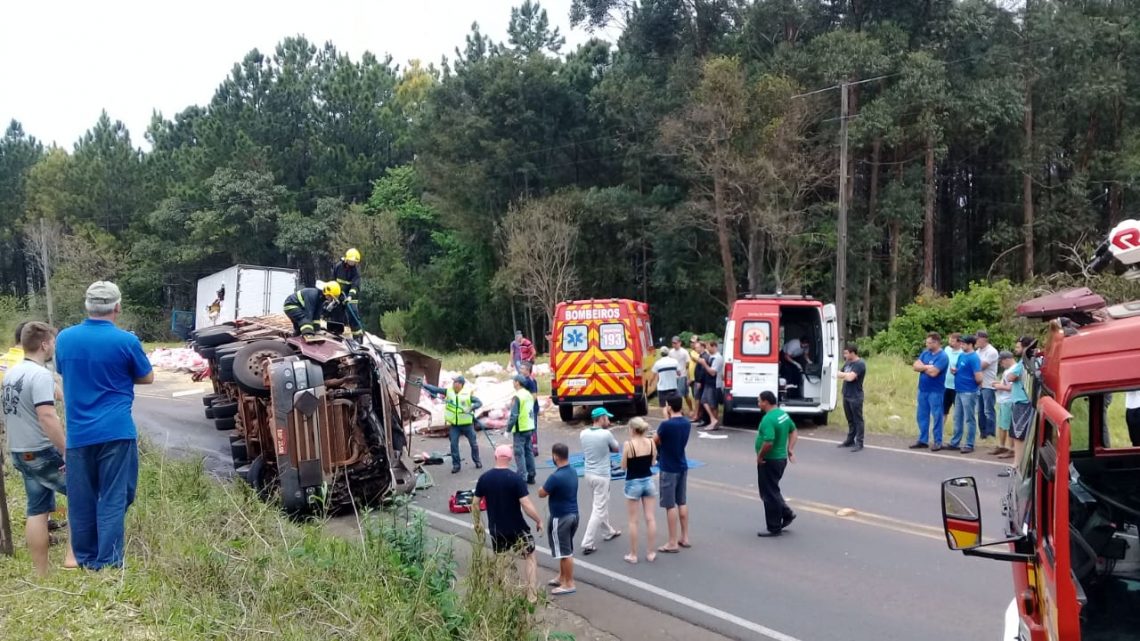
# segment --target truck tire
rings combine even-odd
[[[237,339],[234,333],[230,330],[206,334],[198,337],[195,342],[201,347],[215,347],[235,342]]]
[[[224,399],[224,396],[219,394],[210,394],[203,397],[202,400],[204,406],[208,407],[212,405],[216,402]]]
[[[236,419],[232,417],[229,418],[219,418],[215,419],[215,425],[217,430],[222,431],[234,430],[236,426]]]
[[[647,397],[643,394],[642,394],[635,397],[634,402],[634,414],[638,416],[645,416],[649,413]]]
[[[235,469],[249,463],[247,446],[245,440],[238,440],[231,443],[231,456]]]
[[[209,360],[215,357],[217,348],[213,347],[196,347],[195,350],[203,359]]]
[[[202,336],[224,332],[231,331],[235,328],[233,323],[225,323],[223,324],[194,330],[190,335],[193,341],[197,341],[198,338]]]
[[[215,414],[213,406],[205,408],[204,412],[207,419],[215,419]]]
[[[238,412],[238,403],[234,402],[230,402],[226,403],[220,403],[212,407],[213,413],[213,417],[216,419],[233,418]]]
[[[234,355],[231,367],[232,376],[242,390],[252,395],[265,397],[269,395],[269,390],[264,381],[265,363],[266,359],[288,356],[296,353],[289,345],[279,340],[263,340],[248,343]]]
[[[268,467],[263,456],[258,454],[251,463],[246,475],[246,480],[256,493],[261,500],[267,500],[270,495],[271,482]]]
[[[220,358],[218,362],[217,378],[219,382],[234,382],[234,366],[235,356],[228,355]]]
[[[563,403],[559,405],[559,414],[562,421],[568,423],[572,422],[574,419],[574,406],[567,403]]]

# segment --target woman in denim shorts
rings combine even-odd
[[[656,532],[655,513],[657,490],[654,482],[652,468],[657,456],[656,445],[647,435],[650,426],[644,420],[638,417],[629,421],[633,434],[623,447],[621,463],[626,475],[624,494],[627,500],[630,540],[630,553],[623,558],[629,563],[634,564],[638,562],[638,551],[637,530],[639,519],[638,511],[640,507],[646,523],[647,539],[647,561],[652,562],[656,559],[656,547],[655,542]]]

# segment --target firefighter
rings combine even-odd
[[[342,259],[334,265],[333,276],[336,282],[345,294],[345,304],[341,312],[353,334],[354,338],[360,339],[363,335],[363,331],[358,308],[358,297],[361,284],[359,265],[361,254],[356,248],[350,248],[345,253]]]
[[[316,325],[323,315],[333,311],[339,306],[342,295],[341,286],[336,282],[322,283],[322,288],[313,287],[300,289],[285,300],[283,310],[293,323],[295,333],[299,335],[311,335],[315,333]]]

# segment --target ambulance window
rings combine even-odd
[[[565,352],[580,352],[585,351],[588,347],[588,328],[584,325],[564,325],[562,330],[561,343],[561,349]]]
[[[742,325],[740,346],[739,350],[741,354],[749,356],[768,356],[771,352],[771,324],[767,321],[744,321]]]
[[[626,334],[625,325],[621,323],[609,323],[601,325],[599,329],[600,335],[600,348],[604,350],[622,350],[626,349]]]

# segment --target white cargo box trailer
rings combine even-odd
[[[195,328],[203,328],[245,317],[280,313],[285,299],[299,288],[300,275],[298,270],[248,265],[236,265],[227,269],[202,278],[198,281],[195,318]],[[224,296],[219,314],[213,318],[209,309],[224,286]]]

